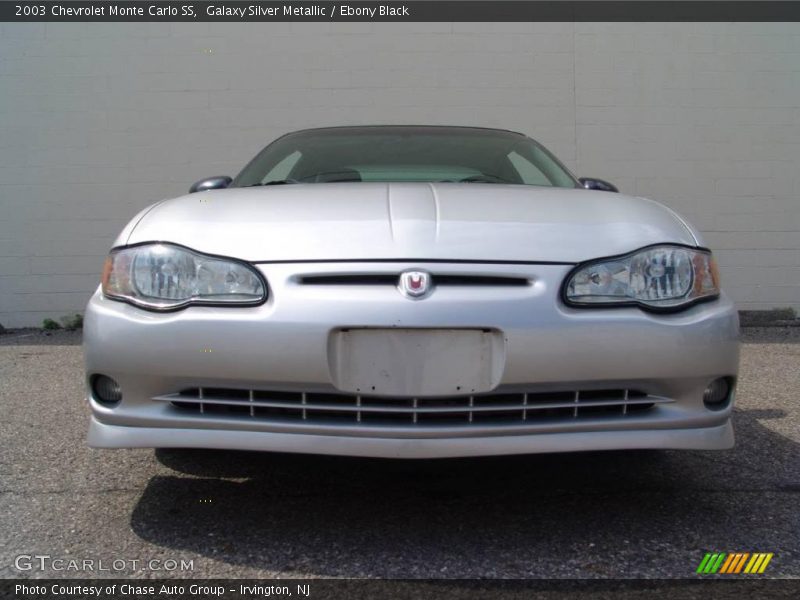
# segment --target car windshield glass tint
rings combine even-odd
[[[577,186],[575,179],[549,152],[533,140],[511,132],[465,128],[429,127],[365,127],[361,128],[336,128],[304,131],[284,136],[263,150],[235,179],[232,187],[240,187],[287,183],[388,182],[454,182],[548,186],[573,188]]]

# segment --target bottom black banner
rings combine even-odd
[[[756,598],[796,598],[800,596],[800,580],[776,579],[710,579],[663,580],[459,580],[455,579],[423,580],[321,579],[199,580],[148,580],[100,579],[96,580],[52,579],[0,580],[0,598],[20,600],[197,600],[214,599],[225,600],[293,598],[357,600],[370,598],[413,599],[475,599],[492,598],[511,599],[554,598],[566,595],[600,599],[640,598],[669,595],[669,600],[688,598],[740,598],[744,593]]]

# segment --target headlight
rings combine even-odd
[[[719,278],[716,264],[710,252],[706,250],[674,245],[660,245],[646,248],[624,256],[598,260],[578,266],[569,276],[564,287],[564,298],[567,304],[578,306],[621,305],[635,304],[650,309],[675,309],[702,300],[716,297],[719,293]]]
[[[266,285],[260,274],[253,268],[245,263],[233,260],[203,255],[179,246],[162,243],[152,243],[112,251],[106,260],[102,280],[102,293],[110,298],[126,301],[139,306],[155,310],[171,310],[194,304],[255,305],[266,300]]]

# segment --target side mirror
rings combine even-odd
[[[610,183],[604,180],[595,178],[579,178],[579,181],[585,189],[602,191],[618,193],[619,191],[617,187]]]
[[[192,193],[210,190],[227,188],[232,183],[232,178],[228,176],[216,176],[203,179],[196,182],[190,187],[189,193]]]

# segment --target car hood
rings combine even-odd
[[[628,252],[652,244],[668,242],[697,245],[696,236],[675,213],[653,201],[624,195],[578,189],[549,188],[517,185],[438,183],[335,183],[327,184],[299,184],[207,191],[164,201],[148,211],[120,237],[118,245],[167,240],[207,253],[235,257],[254,262],[386,259],[560,262],[571,263]]]

